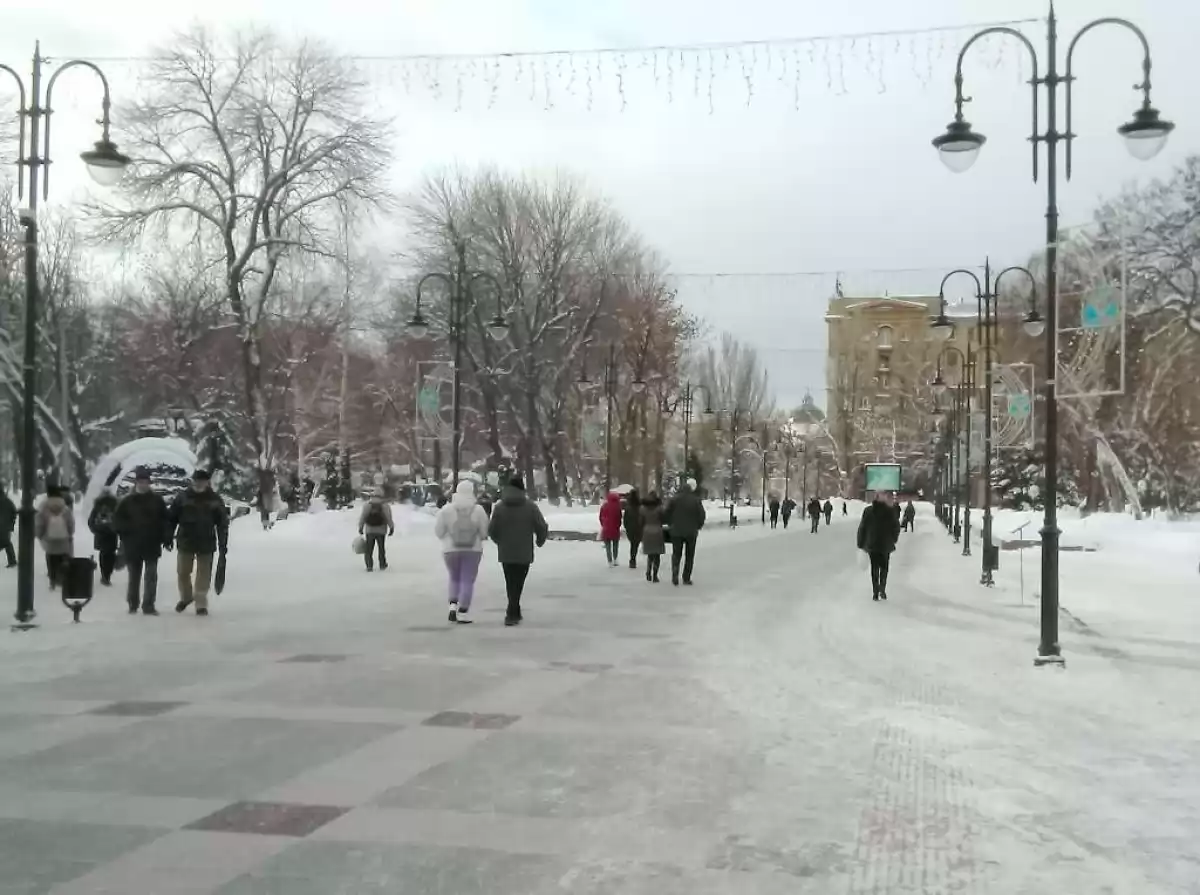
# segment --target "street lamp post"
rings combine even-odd
[[[447,286],[450,296],[448,322],[448,334],[454,348],[452,406],[452,489],[457,487],[460,473],[462,432],[461,379],[462,355],[466,338],[467,313],[473,305],[473,290],[476,283],[484,279],[491,284],[496,294],[496,313],[487,326],[489,334],[498,342],[507,336],[509,326],[502,312],[502,287],[495,277],[483,271],[468,272],[466,264],[466,243],[460,240],[455,243],[456,269],[453,275],[437,272],[426,273],[417,283],[414,313],[408,324],[409,331],[417,338],[423,338],[429,333],[429,325],[421,311],[423,289],[430,280],[438,280]]]
[[[1058,74],[1058,45],[1057,20],[1052,1],[1047,15],[1046,75],[1038,78],[1039,58],[1033,43],[1019,30],[1006,26],[990,26],[971,36],[959,51],[955,74],[955,117],[946,130],[932,141],[946,166],[957,173],[967,170],[974,162],[987,137],[973,130],[963,115],[963,56],[983,36],[1006,33],[1019,39],[1030,53],[1034,73],[1031,78],[1032,122],[1031,143],[1034,181],[1038,176],[1038,144],[1047,145],[1047,196],[1045,253],[1046,295],[1045,466],[1043,526],[1040,533],[1042,541],[1040,639],[1035,665],[1063,664],[1058,634],[1059,592],[1059,529],[1057,523],[1058,458],[1057,453],[1058,421],[1056,392],[1057,348],[1058,144],[1065,143],[1066,179],[1070,180],[1072,163],[1072,132],[1073,54],[1079,39],[1099,25],[1119,25],[1134,33],[1143,49],[1143,79],[1134,89],[1142,93],[1142,102],[1130,121],[1117,128],[1132,156],[1145,161],[1159,154],[1175,124],[1162,118],[1151,103],[1151,54],[1145,34],[1129,20],[1113,17],[1099,18],[1083,26],[1068,43],[1065,76]],[[1047,104],[1046,130],[1039,134],[1038,87],[1045,87]],[[1058,131],[1058,85],[1065,85],[1066,130]]]
[[[34,627],[34,510],[36,431],[36,399],[37,312],[40,298],[38,278],[38,199],[48,197],[51,122],[53,89],[58,77],[71,68],[85,67],[98,76],[103,88],[100,124],[102,138],[80,155],[92,177],[101,186],[116,186],[130,162],[129,157],[120,152],[110,138],[111,94],[106,76],[93,62],[79,59],[64,62],[50,77],[42,94],[43,64],[49,60],[41,55],[39,42],[34,49],[28,93],[24,81],[15,69],[0,62],[0,70],[10,74],[17,84],[19,125],[18,178],[18,198],[23,200],[25,191],[24,174],[28,179],[29,205],[18,213],[24,232],[25,311],[22,407],[21,470],[22,501],[19,516],[19,561],[17,591],[16,630],[26,630]]]

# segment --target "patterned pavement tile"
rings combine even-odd
[[[349,808],[331,806],[245,801],[231,804],[206,817],[187,825],[186,829],[200,831],[246,833],[302,838],[344,814]]]
[[[302,653],[280,660],[283,663],[298,663],[305,664],[334,663],[342,662],[346,660],[347,656],[343,654],[332,654]]]
[[[422,724],[426,726],[464,728],[480,730],[500,730],[508,727],[520,719],[519,716],[507,714],[453,711],[443,711],[424,720]]]
[[[180,701],[118,701],[92,710],[87,714],[120,716],[125,717],[152,717],[164,714],[187,704]]]

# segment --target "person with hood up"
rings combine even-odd
[[[390,505],[386,502],[383,489],[377,487],[362,508],[357,531],[365,538],[364,560],[367,572],[372,572],[374,567],[373,553],[378,549],[379,565],[381,572],[388,568],[385,545],[385,538],[394,534],[394,523]]]
[[[18,518],[18,512],[15,504],[9,495],[4,483],[0,481],[0,538],[7,560],[7,567],[12,568],[18,565],[12,539]]]
[[[111,578],[115,568],[119,541],[115,525],[115,515],[117,507],[117,500],[110,488],[104,488],[96,499],[88,516],[88,526],[94,537],[94,548],[97,552],[100,575],[100,583],[104,586],[111,586]]]
[[[899,521],[893,509],[891,492],[876,492],[873,502],[866,507],[863,513],[857,535],[857,547],[869,555],[872,579],[873,601],[887,600],[886,588],[891,554],[895,550],[899,535]]]
[[[915,507],[911,499],[910,499],[904,509],[902,517],[902,531],[915,531]]]
[[[156,599],[158,579],[158,563],[165,545],[169,540],[167,505],[162,496],[151,489],[151,475],[145,467],[139,467],[135,473],[135,488],[118,503],[114,518],[114,528],[119,536],[128,572],[127,601],[130,614],[136,613],[140,609],[146,615],[157,616]]]
[[[74,517],[60,489],[55,486],[51,486],[35,517],[35,536],[42,544],[46,557],[47,571],[52,591],[60,584],[65,573],[65,565],[73,554],[73,540],[75,529]]]
[[[831,520],[834,508],[831,500],[827,499],[823,506],[823,511],[825,519],[825,523],[828,527],[831,524]]]
[[[809,502],[807,506],[807,511],[810,518],[811,526],[811,533],[816,533],[818,532],[822,508],[819,498],[814,496]]]
[[[778,496],[772,495],[769,500],[768,509],[771,530],[777,528],[781,507]]]
[[[643,501],[639,511],[641,528],[641,548],[646,558],[647,567],[645,577],[648,582],[658,583],[662,555],[665,553],[666,543],[663,519],[664,511],[657,493],[652,490]]]
[[[672,547],[671,571],[673,585],[678,586],[680,582],[680,564],[682,558],[682,579],[684,585],[691,585],[698,534],[705,524],[706,512],[702,501],[695,491],[697,484],[695,479],[688,479],[667,505],[663,517],[664,524],[669,528]]]
[[[200,467],[193,473],[191,485],[174,499],[168,511],[167,533],[163,545],[168,550],[177,545],[177,581],[180,597],[175,607],[176,613],[182,613],[195,602],[197,616],[208,616],[208,592],[211,585],[215,555],[226,555],[228,542],[229,515],[223,500],[211,487],[211,473]]]
[[[621,495],[615,492],[609,492],[599,511],[599,517],[601,528],[601,538],[604,544],[606,556],[610,568],[618,565],[622,518]]]
[[[476,500],[473,482],[461,480],[448,504],[438,511],[434,525],[435,536],[442,542],[443,556],[449,579],[449,621],[461,624],[470,624],[469,614],[485,541],[488,537],[489,517]]]
[[[637,568],[637,554],[642,541],[643,529],[641,515],[641,499],[636,487],[625,495],[623,510],[623,527],[630,544],[630,555],[629,566],[632,570]]]
[[[534,558],[534,548],[543,546],[549,533],[547,524],[537,504],[529,500],[525,492],[524,483],[520,476],[513,476],[502,490],[500,500],[494,507],[488,530],[489,537],[497,546],[497,556],[504,574],[508,604],[505,620],[505,626],[519,625],[523,619],[520,601],[529,570]]]
[[[783,502],[781,506],[781,511],[783,526],[785,530],[787,529],[792,515],[797,505],[795,501],[788,497]]]

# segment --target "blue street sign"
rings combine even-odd
[[[1086,329],[1095,329],[1108,327],[1118,324],[1120,317],[1120,304],[1118,300],[1116,288],[1109,284],[1101,284],[1093,289],[1085,296],[1081,316],[1081,326]]]

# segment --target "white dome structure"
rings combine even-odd
[[[102,458],[95,466],[83,499],[84,508],[89,507],[106,486],[115,490],[121,481],[133,476],[139,465],[159,470],[172,478],[186,479],[191,476],[197,465],[197,458],[185,440],[174,437],[146,437],[133,440],[115,448]]]

